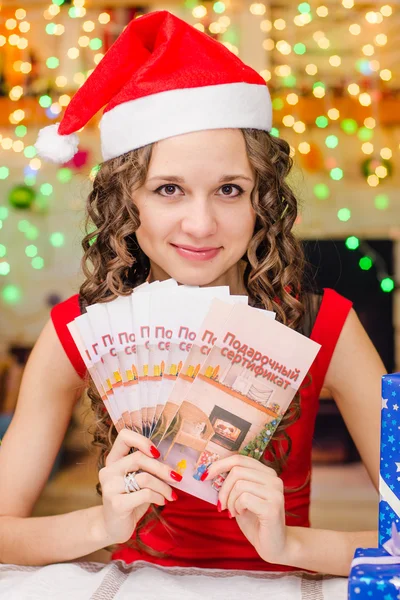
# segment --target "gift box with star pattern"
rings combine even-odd
[[[392,522],[396,524],[397,530],[400,530],[400,373],[382,376],[382,396],[381,429],[380,472],[379,489],[380,493],[379,514],[379,547],[382,548],[391,535]]]
[[[391,556],[384,549],[378,548],[372,548],[366,549],[358,548],[355,553],[349,578],[349,600],[398,600],[400,597],[400,556]]]

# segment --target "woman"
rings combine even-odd
[[[166,12],[153,13],[130,24],[72,100],[59,127],[44,130],[36,145],[43,156],[65,162],[77,151],[74,135],[102,105],[108,103],[100,125],[104,161],[96,176],[86,211],[95,228],[84,240],[83,270],[86,278],[79,293],[55,308],[29,359],[23,379],[16,413],[0,451],[0,479],[3,483],[0,506],[0,562],[43,564],[75,559],[109,545],[114,548],[113,558],[144,559],[161,564],[261,570],[306,569],[347,576],[355,547],[376,545],[376,532],[336,532],[309,528],[311,446],[319,393],[323,384],[333,395],[376,488],[378,480],[379,452],[380,380],[384,367],[348,301],[329,289],[320,298],[304,292],[302,249],[291,232],[297,213],[297,201],[285,180],[291,166],[288,143],[270,136],[271,115],[268,91],[260,76],[217,43]],[[323,346],[297,398],[281,423],[261,462],[239,455],[214,462],[204,477],[213,478],[224,471],[229,473],[220,491],[218,508],[170,487],[180,476],[156,460],[158,452],[149,440],[127,429],[116,433],[92,384],[88,390],[96,417],[95,443],[101,446],[99,475],[103,505],[58,516],[31,518],[30,513],[48,477],[75,404],[85,386],[85,369],[65,325],[92,303],[110,300],[143,282],[169,278],[191,285],[229,285],[232,294],[247,294],[252,305],[274,310],[279,320],[311,337]],[[137,490],[126,494],[124,475],[136,473]]]

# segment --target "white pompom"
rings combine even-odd
[[[75,133],[68,135],[59,135],[58,133],[59,123],[42,128],[39,132],[35,145],[38,155],[46,160],[61,164],[67,162],[77,153],[79,140],[77,135]]]

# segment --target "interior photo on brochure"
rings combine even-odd
[[[318,344],[275,320],[274,312],[248,306],[248,297],[231,295],[227,286],[203,288],[179,285],[171,279],[163,282],[147,283],[135,288],[131,294],[87,307],[87,311],[68,324],[69,330],[117,431],[129,428],[151,439],[161,454],[160,459],[182,475],[182,481],[172,485],[216,505],[218,492],[224,479],[223,474],[213,481],[202,481],[201,476],[212,462],[238,452],[259,460],[319,350]]]

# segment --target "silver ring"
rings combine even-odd
[[[124,476],[125,492],[126,493],[130,493],[138,491],[141,489],[135,477],[138,473],[136,472],[129,472]]]

